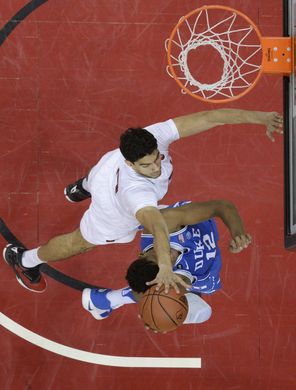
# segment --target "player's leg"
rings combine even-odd
[[[4,248],[3,255],[4,259],[8,265],[10,265],[14,272],[16,276],[17,281],[25,288],[31,291],[40,293],[46,290],[46,280],[39,270],[40,265],[35,266],[31,268],[23,267],[22,260],[23,254],[25,253],[26,249],[22,247],[13,245],[14,244],[9,244]]]
[[[94,248],[96,245],[90,243],[85,240],[82,235],[79,228],[72,232],[57,236],[51,239],[44,245],[37,249],[37,255],[41,262],[52,262],[61,260],[87,251]]]
[[[11,266],[15,273],[18,281],[23,287],[35,292],[43,292],[46,288],[46,281],[39,269],[40,265],[45,262],[61,260],[77,254],[82,253],[95,247],[95,245],[91,244],[84,239],[80,233],[80,229],[77,229],[73,232],[59,236],[58,236],[48,241],[48,243],[41,247],[30,250],[11,244],[8,244],[4,250],[3,255],[5,261]]]

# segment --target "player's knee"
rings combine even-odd
[[[89,251],[93,249],[94,248],[96,247],[93,245],[91,247],[87,247],[83,246],[79,248],[79,253],[84,253]]]
[[[83,253],[94,248],[96,246],[86,241],[81,234],[79,229],[77,229],[77,230],[73,232],[71,236],[69,242],[68,240],[68,245],[69,249],[71,249],[76,253]]]

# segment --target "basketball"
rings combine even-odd
[[[169,332],[174,330],[184,322],[188,312],[188,305],[187,300],[184,294],[186,290],[180,289],[179,295],[172,287],[166,295],[164,285],[157,292],[155,284],[145,292],[139,303],[140,314],[143,321],[150,329],[159,332]]]

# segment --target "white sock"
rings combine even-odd
[[[133,296],[132,291],[130,287],[125,287],[125,288],[114,290],[109,291],[106,295],[107,299],[110,301],[112,309],[113,308],[115,308],[125,304],[137,303],[136,302]]]
[[[37,252],[39,248],[39,247],[34,249],[25,251],[22,256],[21,262],[23,266],[28,268],[32,268],[43,263],[45,263],[38,257]]]

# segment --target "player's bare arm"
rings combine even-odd
[[[145,207],[136,212],[136,217],[141,224],[154,236],[154,248],[158,261],[159,271],[155,279],[147,283],[147,285],[157,284],[158,288],[163,284],[167,293],[171,285],[179,293],[178,283],[186,288],[190,287],[177,275],[173,273],[170,254],[169,233],[166,223],[162,215],[158,209],[154,207]]]
[[[219,110],[204,111],[184,116],[178,117],[173,119],[175,123],[181,138],[200,133],[217,126],[228,124],[260,124],[265,126],[267,136],[274,142],[273,132],[274,133],[282,134],[283,118],[278,112],[267,112],[253,111],[234,109],[217,109]]]
[[[219,217],[227,227],[230,232],[232,238],[229,245],[229,250],[233,253],[238,253],[249,246],[251,242],[251,236],[245,233],[242,220],[236,208],[232,202],[224,200],[214,200],[206,202],[193,202],[179,207],[162,209],[161,212],[168,227],[170,233],[179,230],[182,225],[190,225],[198,223],[214,217]]]

